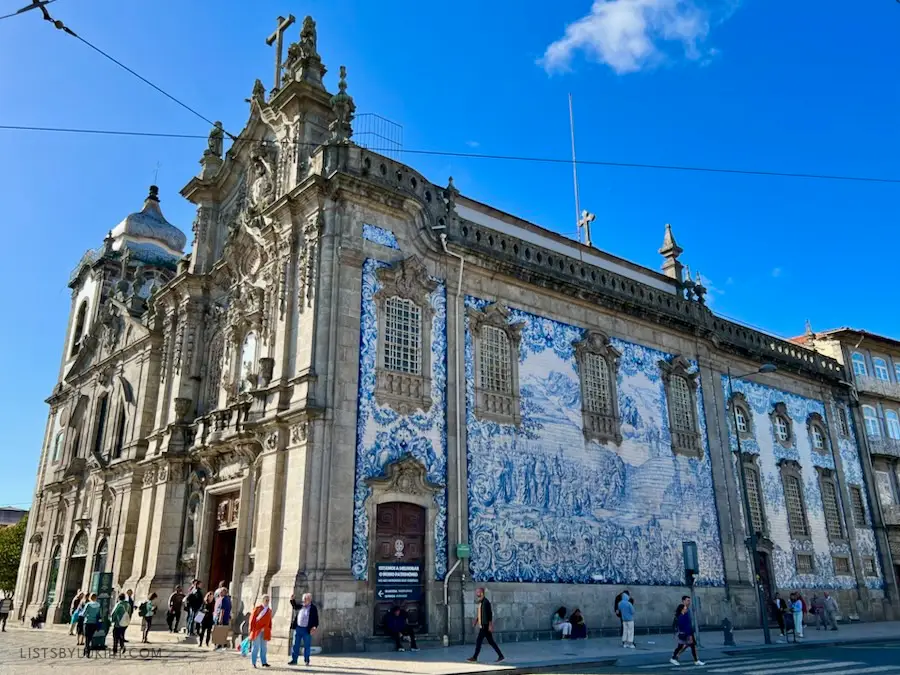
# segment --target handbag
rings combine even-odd
[[[202,624],[203,621],[206,615],[206,613],[202,611],[197,611],[195,614],[194,619],[194,623],[201,624]]]
[[[251,642],[249,637],[243,639],[240,648],[241,655],[245,657],[249,655],[251,648]]]
[[[226,625],[217,625],[212,628],[211,640],[216,646],[225,645],[229,642],[230,634],[230,627]]]

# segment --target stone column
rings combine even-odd
[[[116,494],[117,512],[111,525],[111,539],[110,554],[112,558],[111,570],[116,588],[123,586],[126,581],[138,573],[139,567],[136,563],[136,551],[137,535],[141,518],[142,488],[140,482],[135,480],[132,473],[127,483],[121,483],[115,487]]]
[[[187,487],[183,467],[179,464],[159,466],[156,477],[155,496],[152,513],[150,545],[147,555],[147,562],[142,585],[148,590],[156,590],[163,598],[163,592],[170,593],[175,585],[183,581],[180,577],[179,550],[184,523],[185,500]]]
[[[136,530],[136,540],[131,575],[126,584],[134,589],[136,594],[140,595],[146,592],[146,586],[142,585],[142,581],[146,575],[149,552],[152,544],[151,538],[153,533],[152,521],[154,512],[156,492],[155,484],[156,478],[156,468],[152,466],[146,468],[142,476],[142,486],[139,495],[140,504],[139,509],[139,517]]]

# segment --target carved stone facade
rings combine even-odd
[[[326,649],[355,648],[376,629],[375,571],[383,529],[403,529],[383,513],[403,513],[417,521],[402,552],[420,564],[420,630],[456,636],[472,608],[460,599],[460,573],[490,586],[505,614],[500,630],[518,634],[545,628],[546,618],[559,605],[606,607],[623,583],[646,600],[643,622],[668,627],[669,609],[682,594],[682,541],[696,541],[702,553],[699,592],[708,617],[730,617],[737,626],[756,622],[753,598],[725,390],[724,374],[772,361],[779,371],[763,378],[777,396],[737,386],[748,425],[740,434],[744,452],[758,451],[759,488],[780,589],[834,588],[869,617],[884,616],[887,560],[881,560],[870,519],[823,540],[820,491],[836,490],[839,509],[848,509],[847,484],[869,495],[853,437],[858,422],[837,433],[830,406],[847,400],[844,369],[836,360],[719,318],[703,303],[704,288],[682,275],[681,251],[668,227],[662,251],[666,275],[646,269],[495,210],[352,141],[353,104],[343,71],[334,96],[325,90],[314,21],[307,19],[279,69],[284,81],[270,91],[255,85],[244,130],[213,129],[198,172],[181,191],[197,208],[192,244],[161,216],[157,191],[80,262],[71,282],[73,297],[59,382],[53,392],[34,501],[45,518],[30,521],[17,610],[32,615],[46,602],[53,620],[65,621],[70,592],[85,587],[96,565],[113,574],[115,587],[164,594],[197,576],[209,586],[228,580],[239,617],[265,592],[282,608],[292,593],[313,592],[325,628],[317,637]],[[788,476],[799,474],[810,536],[792,540],[782,523],[785,489],[776,490],[782,459]],[[798,572],[798,564],[826,555],[848,561],[852,574]],[[789,442],[773,442],[772,412],[790,422]],[[287,639],[290,613],[275,611],[274,640]],[[807,455],[814,430],[827,436],[823,449]],[[456,544],[468,544],[472,557],[456,560]],[[450,626],[442,594],[448,573]],[[600,612],[598,628],[615,622]]]

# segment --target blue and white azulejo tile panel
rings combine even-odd
[[[364,262],[362,277],[360,351],[353,539],[351,564],[354,577],[363,580],[367,578],[369,565],[369,525],[365,503],[371,491],[365,481],[370,478],[383,476],[388,465],[410,455],[425,465],[428,482],[445,488],[434,496],[437,512],[434,535],[435,579],[443,580],[447,567],[447,493],[446,488],[447,452],[446,402],[447,366],[446,296],[445,286],[441,281],[428,299],[434,312],[431,329],[431,361],[432,405],[427,413],[420,410],[404,416],[390,408],[379,406],[375,399],[376,370],[378,342],[375,294],[380,288],[375,272],[387,263],[369,259]]]
[[[612,343],[622,354],[616,380],[623,438],[621,446],[584,441],[580,383],[573,345],[584,337],[584,329],[510,308],[509,323],[524,323],[519,354],[519,384],[521,423],[518,427],[477,419],[474,410],[474,343],[466,318],[465,364],[467,384],[467,435],[470,568],[476,581],[680,585],[684,582],[682,541],[696,541],[700,556],[700,585],[724,585],[723,563],[703,412],[702,391],[698,395],[698,419],[702,421],[704,456],[698,460],[672,454],[665,391],[658,364],[672,355],[620,340]],[[467,296],[466,307],[483,308],[489,302]]]
[[[395,235],[392,231],[381,227],[369,224],[363,224],[363,238],[374,243],[393,249],[400,250],[400,247]]]

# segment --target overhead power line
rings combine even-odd
[[[682,165],[657,164],[578,159],[577,163],[582,165],[618,168],[629,168],[758,176],[891,184],[900,184],[900,178],[889,178],[835,174],[800,173]],[[206,140],[207,135],[117,130],[57,127],[42,127],[26,125],[0,125],[0,130],[97,135]],[[402,153],[460,158],[559,164],[571,164],[572,158],[538,157],[415,149],[402,149]],[[260,139],[247,139],[233,138],[233,143],[250,142],[261,142]],[[366,149],[381,153],[396,150],[391,148],[380,148],[372,147]],[[289,141],[289,143],[311,147],[316,147],[320,144]]]
[[[56,1],[57,0],[36,0],[30,4],[12,13],[0,16],[0,20],[11,18],[35,9],[39,9]]]

